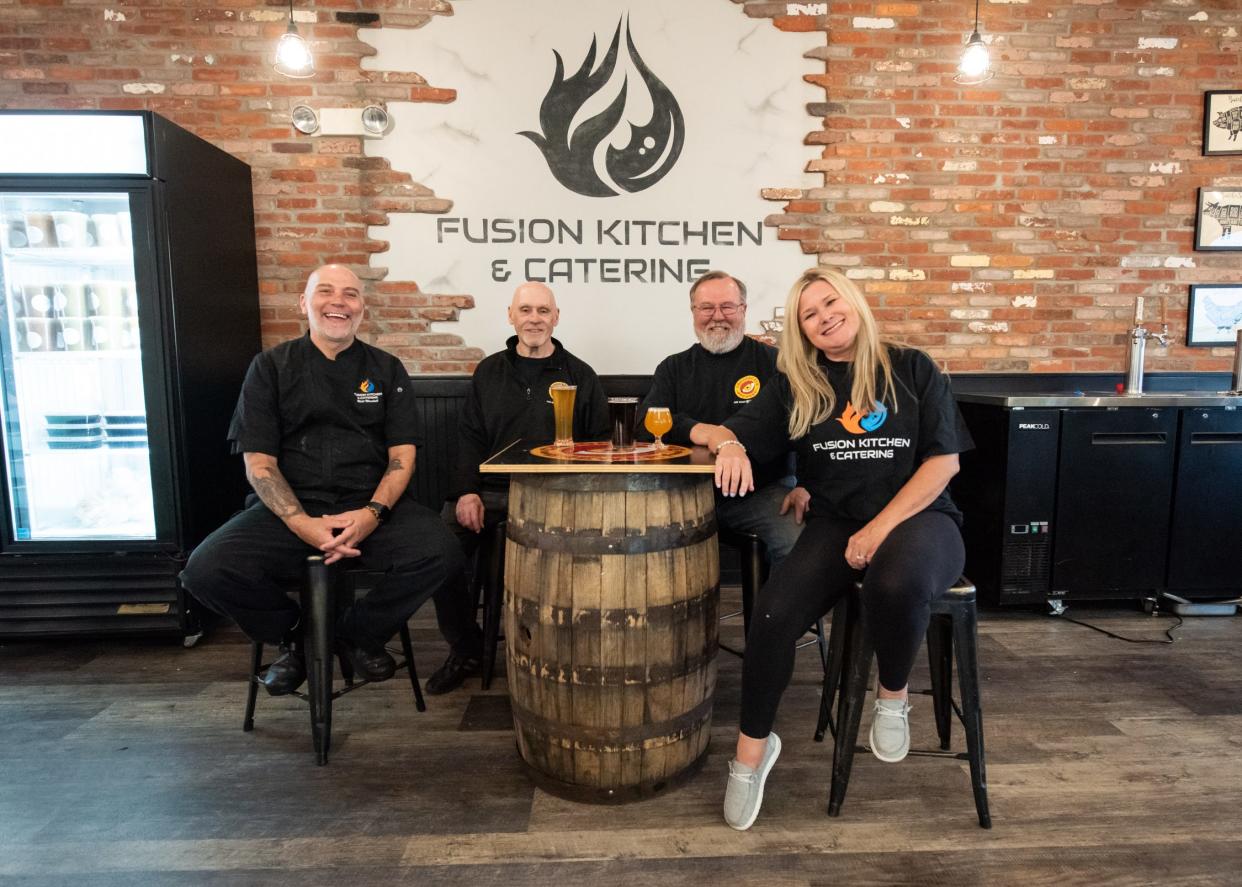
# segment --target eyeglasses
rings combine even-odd
[[[724,304],[713,305],[709,304],[692,306],[692,311],[704,318],[710,318],[718,311],[726,318],[735,316],[739,311],[745,308],[745,303],[722,303]]]

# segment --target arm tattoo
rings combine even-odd
[[[385,477],[390,474],[403,470],[404,464],[400,458],[392,458],[389,462],[384,474]]]
[[[263,466],[250,473],[249,479],[253,488],[260,499],[274,514],[282,519],[287,519],[304,512],[298,499],[277,467],[269,467]]]

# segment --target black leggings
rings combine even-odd
[[[781,697],[793,671],[796,642],[814,621],[828,612],[860,577],[863,581],[862,601],[873,636],[881,686],[894,691],[906,686],[919,646],[929,624],[931,600],[943,594],[959,577],[964,565],[964,545],[956,522],[943,512],[924,511],[899,524],[879,547],[866,571],[855,570],[846,563],[844,554],[848,538],[862,527],[862,523],[828,518],[811,518],[790,554],[778,564],[757,597],[747,638],[742,681],[741,732],[750,738],[764,738],[770,733]]]

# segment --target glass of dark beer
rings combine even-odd
[[[636,422],[636,416],[639,399],[635,397],[616,397],[608,399],[608,403],[611,429],[611,444],[614,449],[634,447],[633,433]]]

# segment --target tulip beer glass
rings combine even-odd
[[[573,424],[574,404],[576,393],[576,386],[567,384],[563,382],[554,382],[548,390],[552,401],[554,415],[555,437],[554,444],[558,446],[573,446]]]
[[[663,435],[669,432],[672,427],[671,413],[669,407],[650,407],[647,411],[644,421],[645,429],[654,436],[656,447],[661,449],[665,446],[662,440]]]

